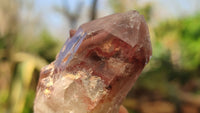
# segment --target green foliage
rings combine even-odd
[[[8,72],[3,73],[6,75],[11,75],[9,76],[3,76],[12,82],[7,84],[11,87],[8,89],[0,89],[2,90],[0,95],[1,99],[0,104],[0,112],[19,112],[28,113],[33,112],[33,102],[34,100],[36,83],[32,83],[33,78],[38,78],[40,69],[47,64],[46,59],[49,63],[55,59],[56,54],[58,50],[58,44],[59,44],[55,39],[49,32],[45,31],[43,31],[39,37],[40,38],[28,40],[30,41],[29,43],[27,38],[26,41],[23,35],[15,36],[16,40],[9,44],[10,45],[10,49],[6,49],[7,45],[8,46],[7,42],[9,42],[7,35],[0,39],[0,43],[3,43],[0,47],[0,53],[1,53],[3,57],[1,57],[0,55],[0,60],[3,61],[7,63],[11,66],[14,68],[10,68],[10,72],[11,71],[13,75],[12,75]],[[4,57],[8,57],[6,53],[10,53],[10,59]],[[0,75],[0,81],[3,80]],[[2,72],[1,70],[5,70],[4,69],[0,69],[0,72]],[[9,38],[13,38],[13,35],[12,37]],[[7,82],[2,82],[5,83]]]
[[[176,42],[174,43],[178,44],[180,53],[181,53],[180,58],[180,67],[185,69],[186,70],[197,70],[200,66],[200,27],[200,23],[198,22],[200,19],[200,15],[198,15],[191,17],[187,17],[177,20],[168,21],[160,24],[155,30],[156,38],[159,40],[169,40],[166,38],[172,38],[166,35],[171,34],[175,34],[178,35],[174,37]],[[172,49],[174,49],[173,47]]]
[[[30,90],[27,95],[26,100],[25,107],[24,105],[23,113],[33,113],[33,106],[35,95],[35,91],[31,90]]]
[[[57,52],[58,50],[58,42],[55,41],[51,35],[47,32],[43,32],[41,35],[41,40],[40,44],[37,49],[40,56],[41,56],[49,61],[49,62],[54,60]]]
[[[134,111],[135,110],[129,109],[128,108],[128,113],[138,113]]]
[[[114,11],[115,12],[124,12],[125,11],[125,7],[122,2],[124,1],[120,0],[109,0],[109,4],[110,3],[112,8]]]
[[[149,21],[151,19],[152,9],[152,5],[150,4],[146,4],[145,6],[141,8],[140,6],[138,9],[138,10],[140,13],[140,14],[144,15],[146,21]]]
[[[40,36],[39,40],[38,40],[30,45],[28,51],[40,56],[47,60],[49,62],[53,61],[55,58],[56,54],[59,50],[59,42],[54,39],[56,38],[52,37],[52,36],[49,32],[45,31],[43,31],[40,35]]]
[[[137,1],[132,2],[129,4],[127,3],[130,3],[125,0],[109,0],[109,2],[114,12],[118,13],[127,11],[128,10],[134,10],[134,9],[138,11],[139,13],[140,11],[140,14],[144,15],[145,19],[148,21],[150,20],[152,12],[152,4],[149,4],[151,3],[145,5],[141,7],[142,6],[138,6]],[[128,5],[130,6],[127,6]]]
[[[0,37],[0,49],[1,49],[5,48],[6,44],[6,41],[4,37]]]
[[[200,25],[199,21],[200,19],[200,15],[196,15],[196,16],[184,19],[179,22],[183,23],[181,24],[179,33],[181,38],[181,40],[180,44],[182,48],[182,63],[185,69],[190,69],[194,70],[199,68],[200,66],[200,34]]]

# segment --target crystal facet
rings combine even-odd
[[[34,107],[35,113],[118,113],[119,107],[141,72],[150,59],[152,52],[148,28],[144,19],[137,11],[130,11],[128,12],[115,14],[92,21],[80,26],[77,31],[70,31],[70,38],[65,43],[59,54],[57,55],[56,60],[41,70]]]

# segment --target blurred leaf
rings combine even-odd
[[[112,8],[113,8],[114,12],[124,12],[125,11],[125,7],[127,7],[122,3],[126,1],[120,0],[109,0],[110,3]]]
[[[57,44],[60,44],[56,41],[55,40],[49,33],[50,32],[44,31],[42,32],[40,38],[41,36],[40,40],[36,41],[38,42],[33,43],[29,46],[30,50],[31,51],[32,51],[37,54],[41,55],[40,56],[44,58],[49,62],[53,61],[55,58],[57,51],[59,51],[59,45]],[[35,45],[36,44],[38,45]]]
[[[16,77],[13,82],[11,92],[11,111],[13,113],[21,113],[24,109],[25,104],[27,100],[26,99],[25,97],[27,97],[29,90],[30,85],[33,75],[35,69],[40,69],[42,66],[46,65],[46,62],[42,59],[38,57],[35,57],[31,55],[24,53],[17,53],[16,55],[15,53],[13,60],[14,60],[19,63],[17,67],[17,70]]]
[[[200,64],[200,23],[198,22],[200,19],[200,15],[197,15],[195,16],[183,18],[179,20],[170,20],[166,22],[161,23],[155,30],[156,37],[160,40],[163,40],[162,44],[171,51],[171,56],[172,58],[174,56],[178,58],[176,59],[180,61],[179,64],[180,67],[185,69],[186,70],[195,70],[199,68]],[[163,44],[167,42],[172,45],[169,45]],[[180,56],[177,56],[177,52],[180,52]],[[172,39],[172,36],[174,40],[170,42],[170,39]],[[173,53],[174,50],[176,50],[177,51]],[[176,34],[177,35],[172,35],[172,34]],[[174,45],[171,44],[175,43],[174,44]]]

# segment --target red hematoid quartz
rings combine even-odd
[[[82,25],[79,28],[75,33],[71,32],[71,37],[66,42],[60,52],[57,56],[55,61],[43,68],[42,68],[38,85],[37,90],[34,107],[34,112],[37,113],[119,113],[119,107],[146,64],[148,63],[152,54],[152,50],[148,28],[144,19],[137,11],[128,11],[130,12],[115,14],[92,21]]]

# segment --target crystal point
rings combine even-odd
[[[38,85],[37,90],[34,107],[34,112],[37,113],[105,113],[118,113],[119,107],[146,64],[150,59],[152,52],[148,28],[144,19],[137,11],[129,11],[129,12],[110,15],[84,24],[79,27],[77,31],[74,30],[70,31],[70,38],[65,43],[59,54],[57,55],[56,60],[47,66],[42,68]]]

